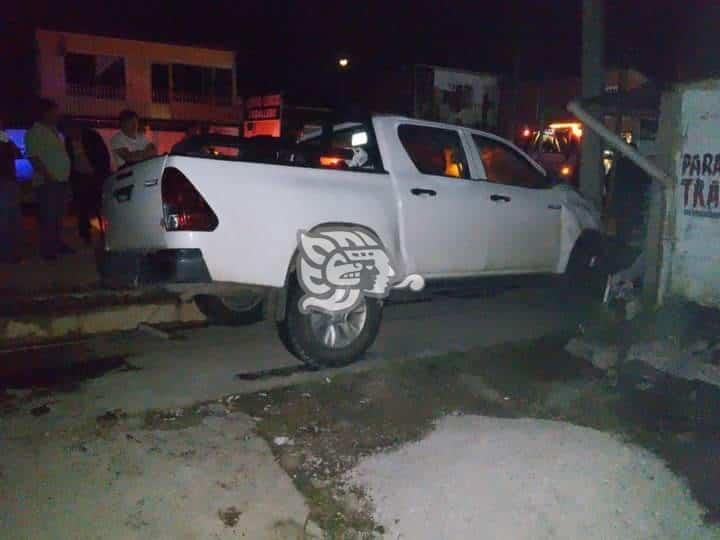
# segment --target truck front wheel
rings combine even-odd
[[[298,283],[292,283],[287,302],[287,313],[284,321],[279,323],[278,330],[281,339],[291,353],[306,364],[316,367],[336,367],[349,364],[359,358],[373,343],[376,338],[382,318],[382,302],[373,298],[366,298],[351,312],[341,315],[330,315],[318,312],[304,314],[300,311],[299,302],[304,293]]]
[[[600,236],[587,235],[578,239],[569,259],[565,274],[564,285],[571,294],[586,296],[594,298],[601,298],[608,275],[606,255],[606,246]]]

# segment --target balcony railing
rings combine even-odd
[[[167,89],[152,89],[152,99],[153,103],[164,104],[174,103],[191,104],[218,106],[232,106],[234,99],[230,96],[215,96],[173,91],[172,93]]]
[[[98,99],[102,99],[124,101],[126,98],[126,91],[125,87],[102,86],[96,85],[84,85],[67,83],[66,88],[66,93],[68,96],[81,97],[92,97]]]
[[[242,118],[242,104],[231,97],[204,96],[191,94],[175,94],[166,89],[152,89],[151,100],[136,98],[121,88],[74,85],[67,85],[65,95],[54,96],[60,105],[63,114],[74,116],[83,116],[107,118],[116,118],[123,109],[130,108],[136,111],[141,117],[196,121],[224,121]]]
[[[233,104],[233,100],[232,96],[215,96],[214,99],[214,104],[220,106],[232,106]]]
[[[169,90],[165,89],[152,89],[152,102],[155,103],[165,104],[170,103],[170,94]]]
[[[207,95],[202,95],[190,93],[173,91],[172,98],[172,102],[195,104],[203,104],[208,105],[212,103],[212,97]]]

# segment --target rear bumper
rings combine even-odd
[[[98,268],[103,288],[121,288],[158,287],[179,294],[181,299],[192,298],[197,295],[208,295],[233,297],[236,304],[245,298],[249,307],[256,305],[258,297],[263,303],[263,309],[266,319],[280,321],[284,319],[286,311],[287,287],[275,288],[225,282],[216,282],[212,280],[200,249],[165,249],[152,252],[122,251],[103,251],[98,258]]]
[[[98,260],[98,269],[101,280],[102,286],[108,288],[132,288],[151,285],[156,285],[190,283],[208,283],[212,281],[206,264],[200,249],[164,249],[152,252],[120,251],[106,251],[101,253]]]

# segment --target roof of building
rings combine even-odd
[[[132,35],[102,32],[95,32],[91,33],[83,32],[79,32],[62,29],[46,27],[46,28],[36,28],[36,34],[41,32],[88,37],[94,37],[110,39],[116,39],[126,41],[153,44],[159,44],[183,47],[197,48],[221,52],[236,53],[233,49],[210,43],[199,43],[189,40],[158,40],[156,35],[152,35],[141,33],[136,33]]]

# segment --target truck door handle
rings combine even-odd
[[[494,202],[510,202],[511,198],[507,196],[495,194],[491,195],[490,200]]]
[[[561,205],[557,204],[549,204],[548,207],[548,209],[555,210],[559,210],[561,209]]]
[[[131,199],[132,192],[134,185],[132,184],[116,190],[113,193],[113,194],[118,203],[127,202]]]
[[[435,190],[418,188],[413,188],[412,190],[411,188],[411,193],[416,196],[421,196],[425,195],[432,196],[436,196],[437,194]]]

